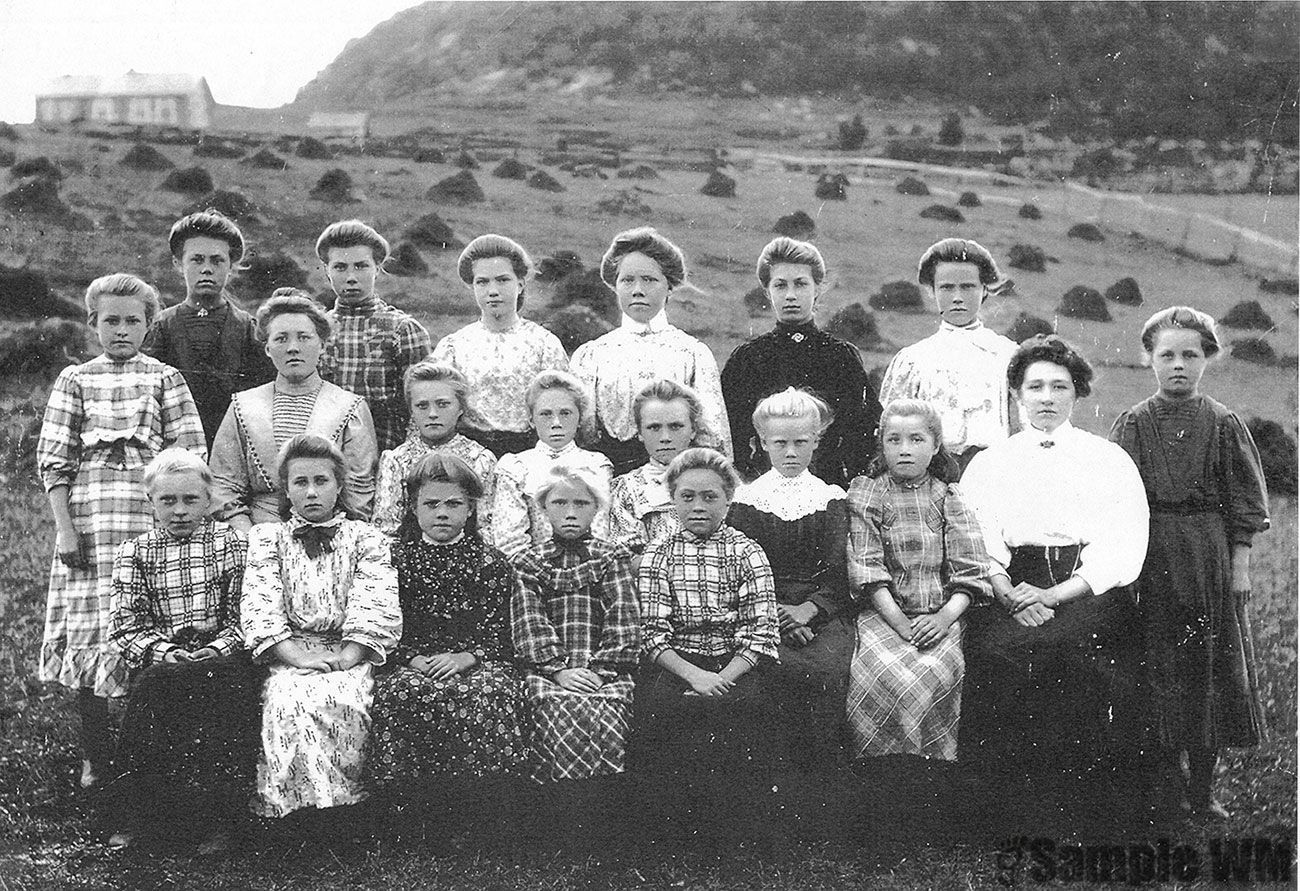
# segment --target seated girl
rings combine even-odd
[[[492,518],[493,540],[496,546],[511,558],[531,546],[544,544],[552,538],[550,523],[533,496],[540,487],[549,469],[557,463],[586,467],[609,480],[613,466],[604,455],[579,448],[575,441],[577,431],[590,412],[590,400],[581,382],[570,373],[558,371],[544,371],[534,378],[525,395],[530,421],[538,437],[537,444],[523,452],[503,455],[497,465],[497,479]],[[608,510],[601,509],[592,523],[592,533],[602,538],[608,531]]]
[[[464,376],[453,367],[425,360],[407,369],[404,376],[404,386],[413,428],[406,440],[396,448],[385,452],[380,459],[374,511],[372,522],[387,535],[395,536],[409,512],[407,500],[407,479],[410,471],[430,453],[436,451],[456,456],[465,462],[479,478],[483,491],[474,506],[474,521],[480,535],[490,542],[490,522],[496,458],[488,449],[458,432],[461,426],[473,412],[470,408],[470,388]]]
[[[789,388],[758,401],[752,420],[771,469],[737,490],[727,523],[760,545],[770,561],[774,575],[781,640],[778,664],[768,671],[783,718],[792,762],[805,766],[828,765],[842,760],[845,698],[847,693],[849,664],[855,643],[845,569],[848,518],[845,491],[814,476],[808,469],[824,432],[833,419],[826,402],[802,389]]]
[[[340,511],[347,472],[346,460],[336,445],[318,435],[302,434],[292,437],[279,452],[279,480],[291,506],[286,521],[252,526],[241,608],[241,629],[254,658],[269,664],[271,673],[265,685],[262,721],[262,745],[254,810],[265,817],[282,817],[301,808],[326,808],[357,803],[365,797],[361,776],[374,690],[373,667],[383,664],[401,636],[402,620],[388,539],[368,523],[350,518]]]
[[[207,834],[200,851],[211,854],[230,844],[230,830],[245,807],[257,757],[262,672],[253,666],[243,647],[238,611],[246,554],[245,542],[230,526],[210,520],[212,477],[204,460],[188,450],[172,447],[160,453],[144,470],[144,483],[158,526],[117,548],[110,603],[111,636],[135,675],[115,759],[121,776],[111,796],[117,830],[109,841],[112,848],[130,846],[139,831],[198,827]]]
[[[484,543],[478,532],[476,510],[483,493],[482,482],[466,462],[455,456],[434,451],[415,464],[405,482],[409,512],[393,550],[406,631],[393,656],[394,671],[380,675],[376,693],[370,760],[373,779],[397,793],[416,787],[425,792],[431,780],[437,781],[443,795],[462,791],[448,788],[449,781],[476,780],[512,773],[524,765],[527,754],[520,675],[514,667],[510,635],[510,603],[518,588],[517,575],[499,551]]]

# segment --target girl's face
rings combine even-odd
[[[104,295],[99,300],[96,316],[96,333],[106,356],[111,359],[119,361],[129,359],[138,353],[149,329],[146,319],[146,304],[144,300],[136,296]]]
[[[412,423],[425,443],[432,446],[441,445],[454,437],[462,414],[460,401],[452,385],[442,381],[414,381],[410,387],[409,396]]]
[[[204,521],[208,514],[211,500],[209,486],[197,472],[185,471],[160,474],[149,487],[147,494],[153,508],[158,525],[176,539],[188,539]]]
[[[778,417],[768,419],[759,432],[760,440],[773,468],[786,477],[795,477],[802,473],[809,465],[820,440],[817,421],[800,418]]]
[[[675,399],[670,401],[652,400],[643,403],[640,415],[639,436],[649,457],[661,465],[666,465],[689,446],[696,432],[690,417],[690,406],[685,400]]]
[[[977,320],[987,290],[980,280],[979,267],[972,263],[944,261],[936,264],[932,292],[942,319],[957,327],[963,327]]]
[[[324,345],[311,318],[303,313],[286,313],[272,319],[267,328],[266,352],[282,378],[293,383],[304,381],[317,372],[318,364]]]
[[[731,502],[721,477],[713,470],[698,468],[688,470],[678,476],[672,497],[681,527],[701,538],[708,537],[718,530],[725,519]]]
[[[287,495],[295,511],[303,518],[314,523],[323,522],[333,516],[340,492],[340,484],[334,463],[326,458],[297,458],[290,460],[287,475]]]
[[[472,289],[483,319],[505,324],[512,323],[517,317],[518,300],[525,284],[516,276],[510,260],[504,257],[494,257],[474,261],[472,269]]]
[[[1173,328],[1159,331],[1151,355],[1151,360],[1161,394],[1175,398],[1186,398],[1197,394],[1201,378],[1208,364],[1208,359],[1205,354],[1200,333],[1194,330]]]
[[[373,295],[378,269],[372,249],[367,244],[350,247],[332,247],[327,250],[326,271],[332,288],[342,303],[355,305],[363,302]]]
[[[580,409],[573,396],[565,389],[556,388],[541,391],[533,407],[530,419],[540,441],[553,450],[559,450],[573,441],[580,421]]]
[[[202,304],[210,304],[219,298],[232,270],[230,243],[224,240],[205,236],[193,236],[185,240],[180,257],[173,257],[173,266],[183,275],[188,296]]]
[[[1051,433],[1070,418],[1077,396],[1069,370],[1050,361],[1037,361],[1030,364],[1026,371],[1021,387],[1016,391],[1017,399],[1024,408],[1032,426],[1044,432]]]
[[[544,505],[543,510],[555,534],[559,537],[568,540],[577,540],[588,533],[598,509],[598,502],[586,486],[575,482],[565,481],[557,484],[550,492]]]
[[[890,474],[896,479],[905,481],[918,479],[925,474],[939,447],[924,418],[916,416],[889,416],[886,421],[882,437],[882,448],[885,464]]]
[[[435,543],[447,543],[457,538],[463,531],[473,509],[473,501],[458,484],[441,481],[427,481],[420,486],[413,508],[417,524],[426,539]]]
[[[820,287],[814,280],[811,266],[800,264],[778,263],[771,266],[768,289],[768,296],[778,321],[793,325],[812,321]]]
[[[615,290],[622,311],[636,322],[647,323],[664,309],[671,289],[658,263],[643,253],[634,252],[623,257],[619,264]]]

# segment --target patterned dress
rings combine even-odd
[[[819,612],[809,627],[815,635],[810,643],[799,645],[784,637],[778,649],[778,662],[767,670],[782,719],[790,760],[812,766],[841,760],[849,666],[855,644],[851,604],[848,597],[845,559],[848,525],[846,494],[839,486],[827,483],[807,471],[788,479],[775,470],[769,470],[752,483],[738,488],[726,522],[760,545],[770,561],[774,577],[777,603],[792,606],[812,602]]]
[[[667,467],[651,459],[648,463],[615,478],[611,486],[611,500],[609,518],[609,531],[611,539],[645,544],[676,532],[681,528],[676,511],[664,481]]]
[[[936,613],[956,592],[965,592],[974,603],[991,599],[988,559],[980,532],[957,487],[927,475],[913,482],[898,482],[887,473],[873,478],[861,477],[854,481],[849,494],[850,516],[849,575],[852,586],[865,600],[875,588],[886,586],[906,617]],[[901,638],[869,602],[857,618],[857,647],[851,667],[847,710],[854,758],[901,754],[956,760],[964,662],[962,648],[964,618],[954,623],[942,641],[922,651]]]
[[[406,631],[393,659],[394,670],[380,675],[376,691],[370,761],[375,781],[390,786],[414,781],[484,778],[518,771],[528,758],[520,674],[512,663],[509,604],[518,587],[517,575],[502,555],[469,532],[454,542],[439,545],[422,540],[400,542],[393,546]],[[475,666],[446,680],[433,679],[408,665],[416,656],[469,652],[478,660]]]
[[[254,525],[249,536],[249,555],[241,607],[241,629],[254,658],[266,659],[268,649],[292,638],[313,654],[326,654],[342,643],[353,642],[373,650],[372,661],[364,660],[346,671],[317,672],[274,663],[264,689],[262,737],[254,812],[276,818],[305,807],[324,808],[355,803],[364,797],[362,780],[374,685],[373,664],[382,664],[401,636],[402,619],[388,539],[367,523],[343,519],[341,514],[324,524],[311,524],[294,514],[284,523]],[[329,535],[333,529],[330,549],[310,557],[305,543],[314,535]]]
[[[496,459],[489,450],[459,433],[436,449],[430,446],[413,431],[406,441],[395,449],[384,453],[380,460],[375,502],[372,522],[387,535],[396,536],[408,514],[405,479],[412,468],[424,458],[435,451],[443,452],[462,458],[476,473],[484,485],[484,493],[475,506],[477,526],[487,543],[491,544],[491,520],[494,495]]]
[[[578,779],[622,772],[633,699],[632,674],[639,654],[640,628],[635,579],[627,553],[617,554],[609,542],[588,538],[575,541],[557,538],[520,556],[523,582],[512,603],[513,637],[521,660],[528,666],[527,689],[533,723],[534,780],[540,781]],[[559,670],[584,667],[598,673],[605,683],[597,693],[566,691],[552,679]],[[608,556],[596,581],[574,585],[543,579],[544,568],[570,569]]]
[[[531,546],[549,541],[553,535],[550,523],[533,497],[553,465],[561,463],[586,467],[608,479],[612,476],[610,460],[601,453],[581,449],[573,441],[557,451],[540,442],[523,453],[502,455],[496,467],[495,497],[492,513],[492,539],[496,547],[511,558]],[[591,531],[596,537],[604,537],[608,530],[608,508],[602,508],[596,514]]]
[[[1231,590],[1231,545],[1250,545],[1254,535],[1268,529],[1267,495],[1258,451],[1248,430],[1236,414],[1206,395],[1177,401],[1154,396],[1118,417],[1110,436],[1133,458],[1143,479],[1151,509],[1150,544],[1139,581],[1139,617],[1145,637],[1147,667],[1161,742],[1173,748],[1247,746],[1259,742],[1267,728],[1259,698],[1251,628],[1246,604],[1236,602]]]
[[[127,692],[127,670],[119,648],[109,640],[111,579],[116,550],[121,544],[151,530],[154,521],[143,483],[143,468],[164,448],[175,445],[205,456],[203,428],[189,389],[180,372],[146,355],[138,354],[120,362],[104,356],[62,370],[52,387],[37,446],[37,464],[46,492],[61,486],[68,487],[69,510],[88,565],[84,569],[65,566],[56,555],[52,561],[38,678],[74,688],[89,688],[98,696],[124,696]]]

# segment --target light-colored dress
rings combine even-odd
[[[402,624],[396,572],[392,565],[388,539],[368,523],[343,519],[341,514],[324,524],[310,524],[295,514],[285,523],[255,525],[249,534],[249,560],[244,579],[240,626],[254,658],[267,658],[267,650],[289,638],[320,655],[345,642],[357,642],[373,651],[370,658],[345,671],[315,672],[279,663],[272,665],[264,691],[262,743],[254,812],[276,818],[305,807],[323,808],[356,803],[365,797],[362,781],[374,686],[373,665],[382,664],[401,636]],[[310,558],[300,536],[311,526],[334,528],[332,549]]]
[[[394,449],[384,452],[380,461],[372,523],[387,535],[396,535],[408,513],[405,480],[411,469],[428,455],[436,451],[453,455],[464,460],[479,477],[484,486],[484,495],[477,501],[476,512],[477,527],[486,544],[491,544],[491,519],[494,496],[496,458],[490,450],[459,433],[437,448],[430,446],[414,431],[403,444]]]
[[[615,478],[611,486],[611,498],[609,524],[610,538],[616,541],[630,541],[645,544],[676,532],[681,528],[675,508],[664,481],[667,468],[652,459],[648,463]]]
[[[39,664],[39,679],[74,688],[90,688],[98,696],[125,696],[127,691],[127,670],[119,648],[109,640],[111,581],[117,547],[149,531],[155,524],[143,483],[143,469],[164,447],[179,446],[204,456],[205,442],[199,413],[181,373],[149,356],[138,354],[120,362],[103,356],[63,369],[53,385],[37,445],[37,464],[46,492],[60,486],[68,487],[69,510],[88,565],[81,569],[65,566],[55,554],[51,566],[44,635]]]
[[[561,464],[586,467],[610,479],[613,468],[608,458],[599,453],[580,449],[573,441],[557,451],[540,442],[524,452],[502,455],[497,464],[495,497],[492,515],[492,541],[509,558],[533,545],[539,545],[552,539],[552,527],[534,496],[552,465]],[[603,508],[597,512],[592,525],[592,534],[598,537],[608,537],[608,508]]]

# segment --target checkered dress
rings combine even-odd
[[[519,562],[523,583],[512,600],[512,625],[516,651],[529,668],[526,682],[533,723],[533,778],[538,781],[580,779],[622,772],[633,697],[632,671],[636,666],[640,632],[635,582],[629,555],[606,541],[588,538],[573,543],[556,538],[530,550]],[[566,668],[588,668],[598,673],[606,683],[597,693],[567,691],[552,680],[554,673]],[[592,562],[601,568],[594,583],[567,584],[559,577],[542,578],[548,566],[567,570]]]
[[[184,379],[178,371],[143,353],[119,362],[103,356],[63,369],[51,390],[37,447],[38,468],[46,491],[68,486],[69,508],[88,566],[82,569],[68,568],[55,556],[52,562],[39,678],[75,688],[91,688],[99,696],[126,695],[127,672],[119,648],[109,640],[111,576],[117,546],[152,529],[153,517],[143,485],[143,468],[162,449],[175,444],[205,456],[205,441],[199,414]]]

